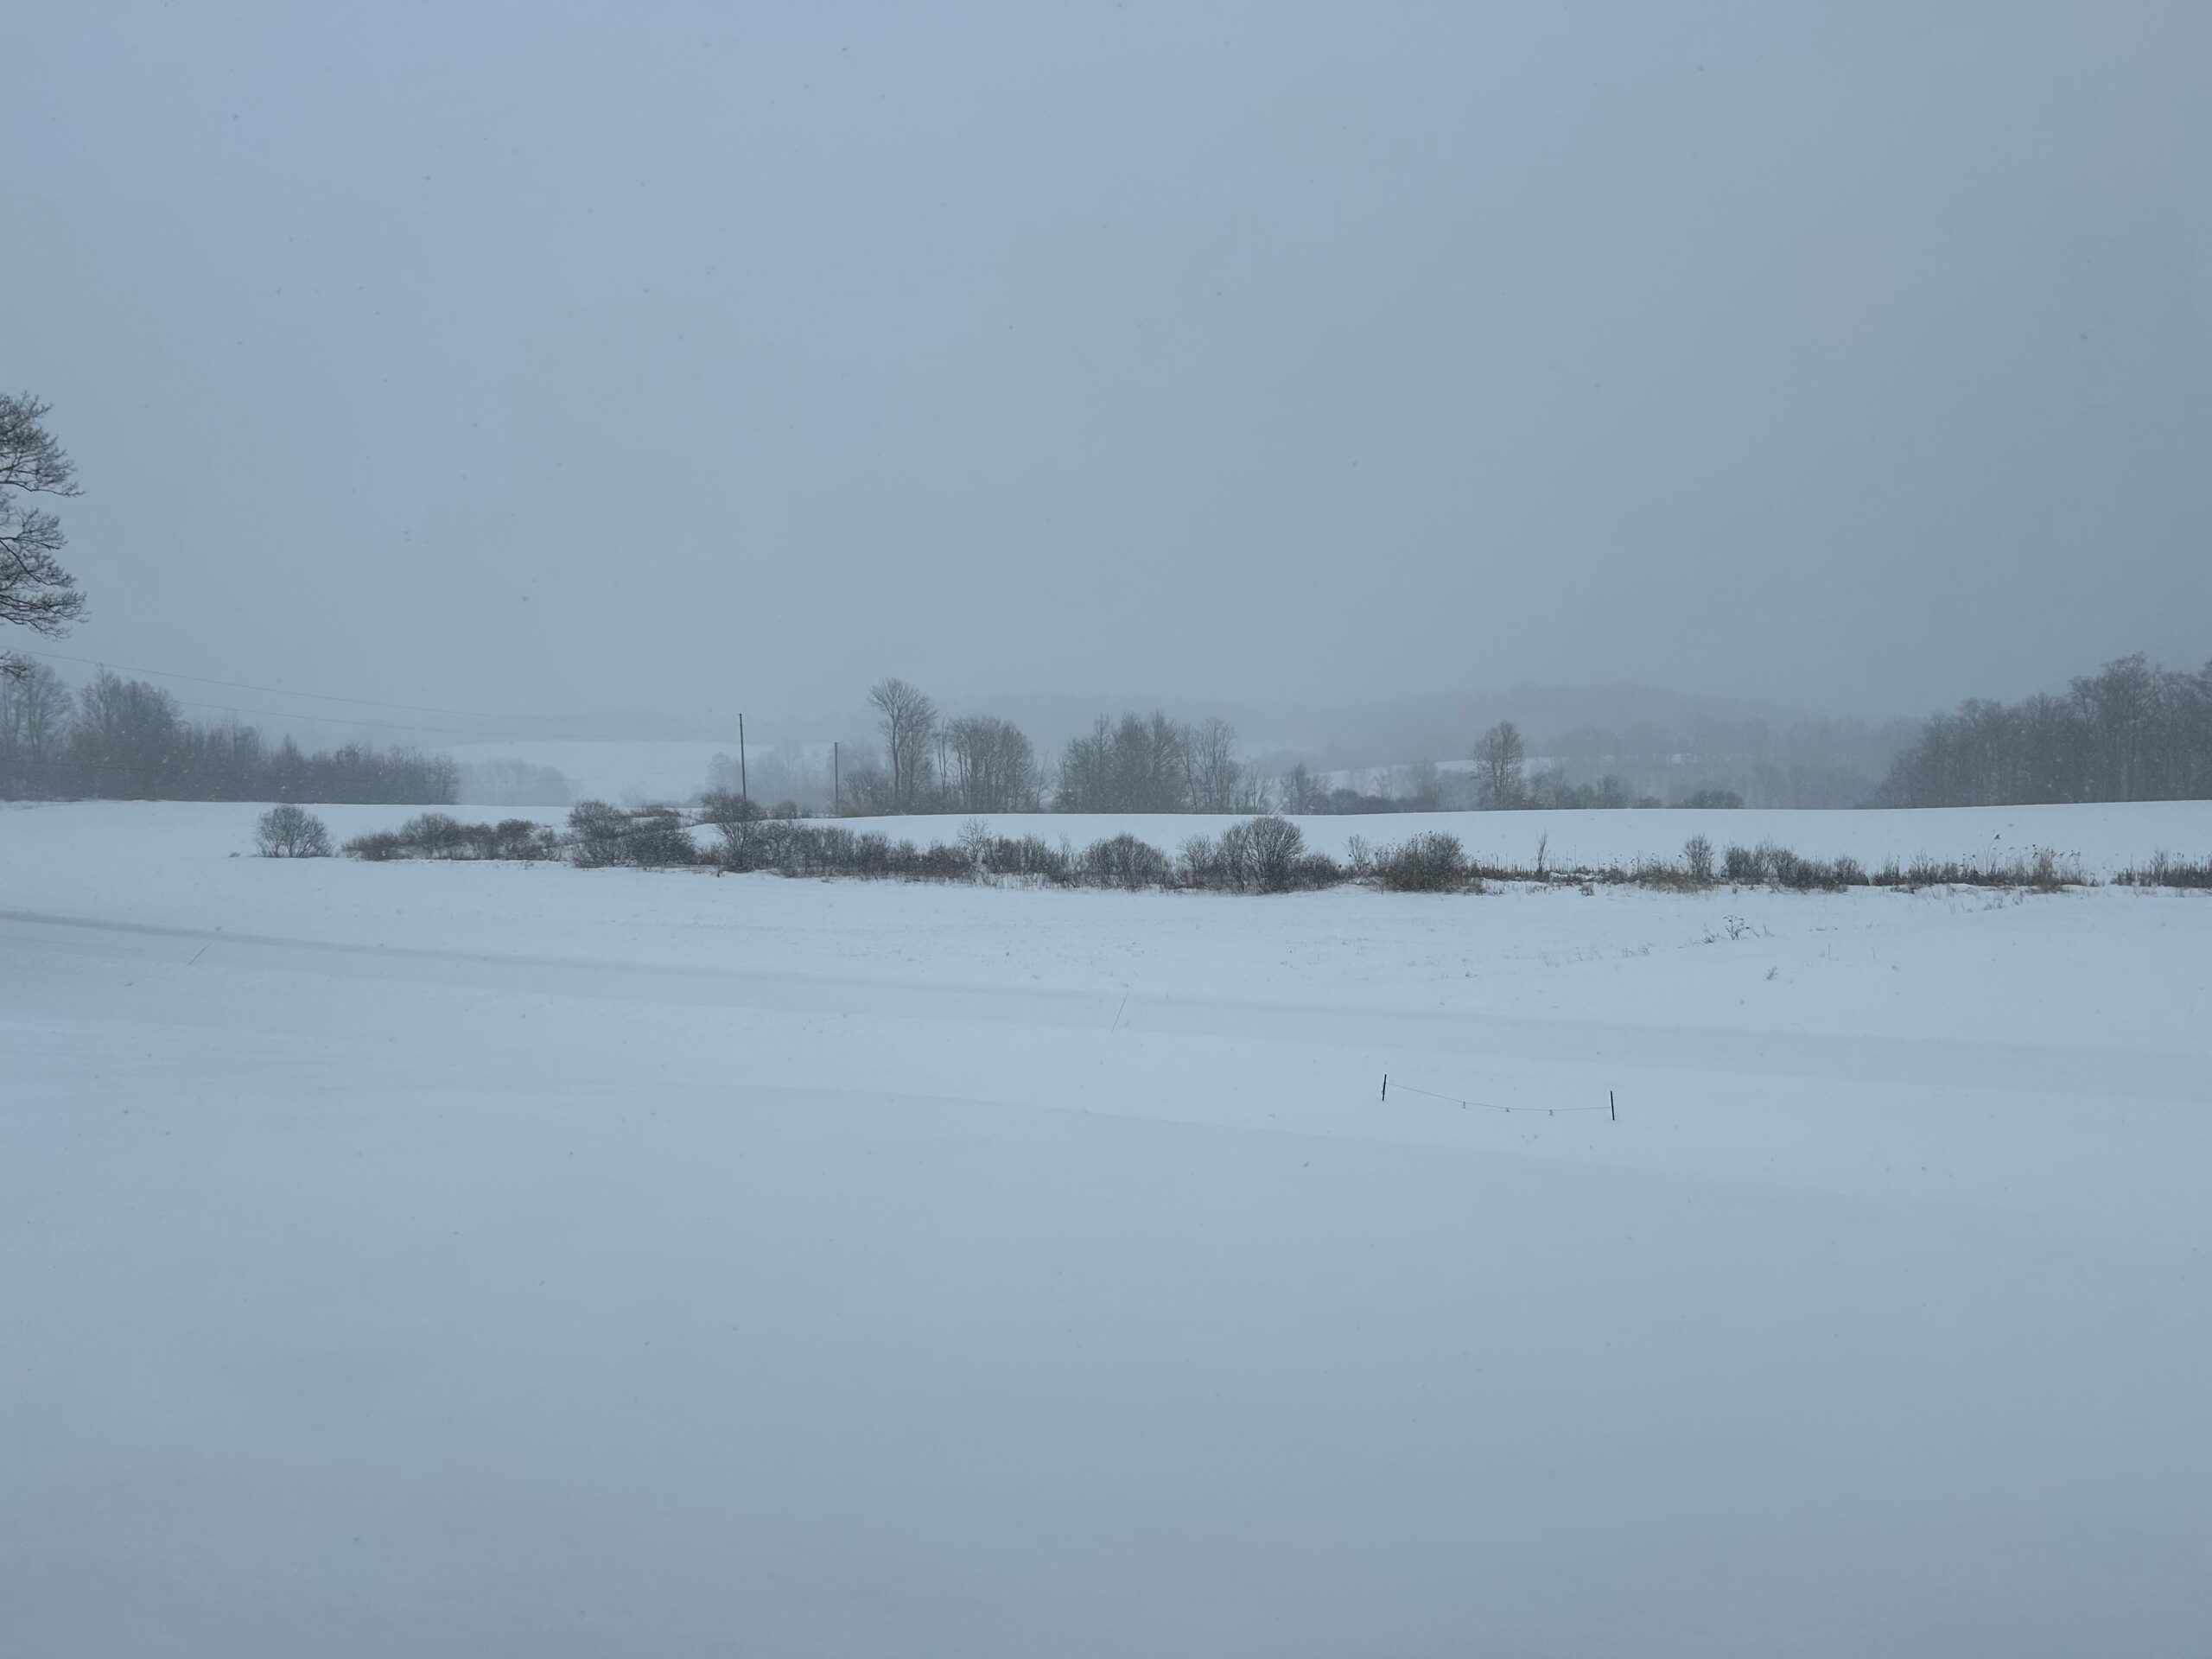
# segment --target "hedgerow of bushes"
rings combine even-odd
[[[349,856],[372,862],[407,859],[537,861],[562,858],[565,845],[557,832],[525,819],[507,819],[496,823],[468,823],[442,812],[425,812],[409,819],[395,831],[373,832],[353,836],[340,849]]]
[[[2212,856],[2195,861],[2174,858],[2161,850],[2142,866],[2130,866],[2118,872],[2112,878],[2115,885],[2141,887],[2166,887],[2212,890]]]
[[[1320,889],[1355,882],[1384,891],[1423,893],[1483,892],[1488,881],[1702,891],[1725,885],[1806,892],[1966,886],[2052,892],[2093,883],[2075,858],[2044,849],[1980,861],[1894,860],[1872,873],[1853,857],[1810,858],[1770,842],[1715,849],[1704,836],[1692,836],[1677,859],[1567,868],[1478,864],[1453,834],[1428,830],[1378,848],[1351,836],[1343,861],[1308,847],[1298,823],[1267,814],[1189,840],[1173,855],[1126,832],[1077,849],[1070,841],[998,835],[980,819],[969,822],[956,842],[927,843],[809,819],[766,817],[735,798],[715,798],[696,819],[667,806],[626,809],[588,800],[571,810],[565,833],[519,819],[468,824],[441,812],[422,813],[392,831],[354,836],[342,849],[357,859],[557,860],[588,868],[709,867],[717,873],[772,873],[791,877],[1003,884],[1074,888],[1278,893]],[[2194,865],[2161,856],[2113,878],[2122,885],[2212,886],[2212,860]]]

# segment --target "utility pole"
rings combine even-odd
[[[833,740],[833,817],[841,815],[841,764],[840,744]]]
[[[741,796],[749,807],[749,785],[747,782],[746,755],[746,745],[743,713],[740,712],[738,717],[741,753]]]

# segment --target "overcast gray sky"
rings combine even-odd
[[[477,708],[807,709],[855,704],[867,679],[895,671],[950,696],[1046,690],[1314,702],[1532,681],[1624,681],[1881,713],[2037,688],[2130,648],[2194,663],[2212,651],[2212,6],[2097,3],[934,6],[100,4],[10,5],[0,119],[0,382],[47,397],[88,492],[67,517],[92,617],[63,650],[221,677]]]

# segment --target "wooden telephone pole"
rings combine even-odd
[[[749,785],[747,782],[744,716],[741,711],[738,716],[741,756],[741,798],[749,805]]]

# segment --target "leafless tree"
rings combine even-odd
[[[1511,721],[1501,721],[1484,733],[1473,751],[1484,805],[1495,810],[1520,806],[1524,796],[1525,745],[1517,728]]]
[[[1714,872],[1714,851],[1710,839],[1700,833],[1691,836],[1685,842],[1682,855],[1683,870],[1692,880],[1701,884],[1712,882]]]
[[[1194,735],[1192,727],[1155,711],[1148,723],[1148,736],[1154,758],[1149,773],[1153,804],[1149,810],[1169,811],[1192,810],[1189,789],[1193,770],[1192,753]]]
[[[1245,768],[1236,757],[1236,734],[1232,725],[1219,717],[1210,717],[1189,733],[1190,802],[1195,811],[1230,814],[1242,809],[1246,785]]]
[[[1189,728],[1157,711],[1147,718],[1130,712],[1115,724],[1100,716],[1090,735],[1070,741],[1058,768],[1055,798],[1058,810],[1086,812],[1175,812],[1191,810],[1192,735]]]
[[[58,780],[74,703],[68,688],[49,665],[28,659],[19,659],[16,672],[0,673],[0,798],[37,798],[55,793]]]
[[[56,513],[30,499],[35,497],[67,498],[79,494],[72,462],[42,423],[50,406],[26,393],[14,396],[0,394],[0,623],[16,625],[48,637],[61,635],[82,613],[85,602],[73,577],[58,561],[67,540]],[[10,659],[5,665],[10,673],[22,672],[21,659]]]
[[[575,798],[571,782],[557,769],[505,756],[480,761],[467,761],[460,763],[459,791],[461,798],[476,804],[502,807],[551,807],[565,809]]]
[[[1114,810],[1109,799],[1113,732],[1106,718],[1102,715],[1096,718],[1091,734],[1070,740],[1056,769],[1054,798],[1056,809],[1062,811],[1095,811]]]
[[[162,688],[103,671],[78,694],[79,714],[71,735],[71,765],[87,794],[106,798],[157,799],[168,793],[183,725],[175,698]]]
[[[1278,795],[1283,812],[1297,814],[1310,813],[1319,810],[1326,791],[1325,786],[1316,778],[1305,762],[1300,761],[1278,779]]]
[[[830,755],[825,747],[818,752],[796,742],[755,748],[751,755],[749,778],[737,754],[716,753],[708,763],[708,790],[741,793],[749,783],[751,798],[758,802],[818,807],[830,806],[835,788]]]
[[[1895,761],[1879,797],[1885,804],[1923,806],[2212,798],[2212,664],[2196,673],[2164,668],[2139,653],[2108,662],[2097,674],[2075,678],[2066,696],[2037,696],[2013,705],[1985,699],[1969,699],[1955,713],[1936,715]]]
[[[1258,767],[1248,766],[1243,769],[1243,775],[1236,794],[1234,811],[1249,814],[1266,814],[1274,810],[1274,793],[1270,779]]]
[[[1440,769],[1433,760],[1424,760],[1413,763],[1405,768],[1403,798],[1409,810],[1431,811],[1440,810],[1443,804],[1443,783]]]
[[[878,714],[878,725],[890,758],[892,804],[900,811],[912,810],[923,802],[931,757],[939,719],[933,701],[919,690],[898,677],[885,677],[871,687],[868,698]]]
[[[1036,804],[1037,783],[1034,753],[1028,738],[1009,721],[995,716],[977,715],[955,721],[945,729],[950,765],[949,782],[961,810],[976,812],[999,812],[1030,810]]]

